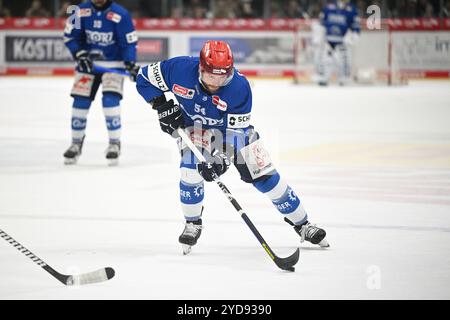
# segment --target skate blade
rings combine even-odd
[[[323,239],[322,241],[317,244],[322,248],[326,248],[330,247],[330,246],[326,239]]]
[[[184,244],[182,244],[183,254],[184,255],[186,255],[190,253],[192,249],[192,246]]]
[[[76,158],[65,158],[64,160],[64,164],[67,165],[73,165],[77,163],[78,159],[78,157],[74,157]]]
[[[117,159],[107,159],[108,166],[117,166],[119,164],[119,160]]]

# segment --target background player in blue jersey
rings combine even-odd
[[[337,76],[339,84],[344,85],[350,81],[351,77],[351,47],[358,37],[360,30],[360,25],[357,8],[346,0],[332,1],[326,5],[320,15],[320,21],[325,33],[325,45],[320,47],[322,51],[320,54],[321,57],[317,66],[317,72],[319,76],[319,85],[327,85],[329,81],[333,64],[336,66]]]
[[[221,41],[207,41],[201,50],[200,57],[178,57],[146,66],[140,69],[136,84],[138,92],[158,113],[161,129],[178,140],[181,157],[181,179],[179,184],[181,205],[186,222],[184,230],[179,239],[185,253],[189,252],[191,246],[195,245],[201,233],[204,192],[204,180],[212,182],[212,171],[221,176],[226,172],[231,162],[235,165],[243,181],[253,184],[257,190],[265,194],[301,237],[301,239],[323,246],[328,246],[325,237],[325,231],[309,223],[306,213],[298,197],[287,183],[280,177],[263,146],[259,135],[250,123],[252,104],[252,93],[248,80],[233,67],[233,56],[228,44]],[[178,137],[175,129],[180,127],[185,127],[194,143],[201,149],[207,161],[207,165],[199,163],[193,154]]]
[[[64,33],[64,41],[77,63],[75,78],[71,93],[73,98],[71,126],[72,126],[72,144],[64,154],[66,164],[75,164],[82,151],[89,108],[101,84],[103,93],[102,99],[103,109],[109,136],[109,145],[105,152],[110,165],[117,165],[120,152],[121,121],[120,112],[120,102],[123,92],[123,78],[120,74],[94,72],[94,65],[109,68],[126,69],[130,72],[132,80],[135,81],[139,68],[135,63],[136,59],[136,53],[137,35],[130,16],[126,9],[110,0],[91,0],[79,5],[77,12],[78,24],[74,23],[74,19],[68,19]]]

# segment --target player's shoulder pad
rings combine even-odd
[[[247,101],[247,100],[251,99],[251,89],[250,84],[245,76],[237,71],[239,70],[235,69],[235,73],[232,80],[229,85],[230,87],[230,91],[234,93],[233,96],[236,97],[236,105],[244,105]]]
[[[194,65],[198,65],[199,61],[199,59],[198,57],[186,56],[179,56],[171,58],[167,60],[166,61],[166,62],[173,65],[177,65],[179,67],[184,67],[182,66],[189,67],[190,67]]]
[[[116,23],[120,23],[123,19],[130,19],[128,11],[125,8],[118,4],[113,2],[111,5],[110,10],[106,15],[106,19],[112,21]]]
[[[198,69],[199,59],[194,57],[188,56],[180,56],[174,57],[169,59],[162,62],[162,69],[165,76],[167,72],[171,78],[177,77],[177,78],[181,77],[183,78],[188,76],[192,74],[192,69]]]
[[[244,90],[248,90],[250,89],[250,85],[248,80],[247,79],[243,74],[238,71],[240,70],[235,69],[234,72],[234,78],[232,82],[232,84],[233,84],[243,89]]]
[[[78,13],[75,13],[81,18],[86,18],[92,16],[93,12],[93,7],[91,2],[83,2],[78,5]]]

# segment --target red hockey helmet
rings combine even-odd
[[[225,75],[229,76],[232,74],[234,61],[232,53],[230,48],[228,44],[224,41],[220,41],[208,40],[204,45],[200,53],[200,65],[203,70],[213,74],[220,75]]]

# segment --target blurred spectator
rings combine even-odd
[[[190,2],[185,5],[185,17],[193,18],[198,19],[202,19],[207,17],[208,9],[207,4],[200,0],[190,0]]]
[[[367,6],[364,0],[358,0],[356,4],[356,6],[360,15],[360,16],[364,16],[366,15],[367,7]]]
[[[303,9],[297,0],[289,0],[286,7],[286,12],[285,16],[288,18],[309,18],[309,16]]]
[[[310,18],[314,19],[318,18],[319,15],[322,10],[322,8],[320,4],[315,2],[310,4],[309,5],[307,10],[307,14],[308,14]]]
[[[256,14],[252,6],[252,1],[250,0],[244,0],[240,2],[238,6],[238,11],[237,16],[240,18],[256,18]]]
[[[406,0],[406,9],[404,13],[400,17],[412,18],[416,17],[417,9],[417,0]]]
[[[139,0],[139,8],[138,12],[134,13],[133,12],[133,17],[162,17],[163,11],[162,5],[162,0]]]
[[[281,7],[279,2],[270,1],[270,18],[281,18],[285,15],[284,14]]]
[[[427,3],[425,7],[425,10],[423,16],[425,18],[431,18],[435,17],[434,10],[433,6],[431,5],[433,4]]]
[[[41,1],[39,0],[33,0],[31,4],[31,7],[26,11],[25,16],[29,18],[36,17],[48,17],[50,16],[50,12],[43,7]]]
[[[419,17],[423,17],[425,15],[427,4],[427,0],[418,0],[417,4],[416,5],[416,16]]]
[[[57,11],[56,16],[58,18],[60,18],[65,17],[69,15],[67,12],[68,7],[72,5],[73,4],[69,1],[64,1],[61,6],[61,8]]]
[[[443,16],[449,18],[450,18],[450,0],[447,0],[446,5],[443,9]]]
[[[230,8],[230,3],[224,0],[216,0],[213,15],[214,18],[236,18],[236,14],[234,10],[233,9],[234,6]]]
[[[174,19],[178,19],[183,18],[183,11],[182,7],[178,6],[174,6],[176,7],[172,7],[170,17]]]
[[[263,16],[267,18],[317,18],[324,5],[332,0],[114,0],[129,10],[135,18],[145,17],[202,18],[258,18]],[[438,17],[442,11],[443,17],[450,17],[450,0],[443,0],[444,6],[440,6],[440,0],[350,0],[357,6],[361,17],[367,17],[367,9],[370,5],[377,4],[381,9],[382,17],[395,18]],[[60,17],[66,17],[66,7],[71,4],[78,4],[87,0],[43,0],[0,0],[0,17],[18,16],[37,17],[50,17],[50,10],[45,8],[51,8],[53,16]],[[62,4],[57,12],[53,12],[55,3]],[[24,9],[24,4],[32,3],[28,10]]]
[[[4,8],[3,1],[4,0],[0,0],[0,17],[5,18],[11,17],[11,15],[10,10],[5,7]]]

